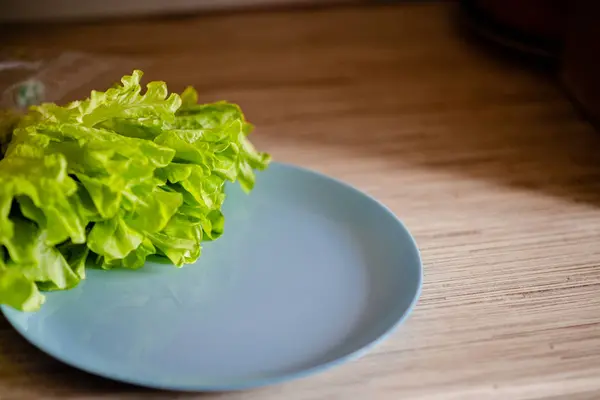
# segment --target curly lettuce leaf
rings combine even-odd
[[[149,234],[148,236],[154,246],[171,261],[174,265],[179,267],[186,263],[190,263],[195,261],[199,258],[201,251],[202,228],[197,221],[192,220],[183,214],[176,214],[171,219],[167,225],[161,232]]]
[[[25,276],[17,268],[6,268],[0,267],[0,304],[4,304],[23,311],[35,311],[39,309],[44,302],[45,298],[40,292],[36,284]]]
[[[198,104],[198,93],[190,86],[180,95],[168,93],[165,82],[149,82],[144,92],[141,85],[142,71],[134,71],[132,75],[123,77],[120,84],[103,92],[93,91],[89,98],[60,106],[49,102],[32,108],[28,114],[4,124],[1,143],[4,157],[0,162],[0,260],[0,303],[27,311],[34,311],[42,305],[44,298],[40,291],[70,289],[84,279],[86,265],[104,268],[141,268],[152,254],[165,257],[178,267],[196,261],[201,254],[203,241],[216,239],[223,234],[225,217],[220,210],[225,199],[225,181],[238,182],[245,191],[253,189],[256,171],[266,169],[271,159],[268,154],[257,152],[247,137],[253,128],[237,105],[221,102],[206,105]]]
[[[116,118],[143,118],[160,116],[162,120],[166,121],[170,120],[181,105],[181,98],[176,94],[168,94],[166,83],[158,81],[148,83],[146,93],[141,94],[142,89],[140,82],[143,75],[142,71],[136,70],[129,76],[124,76],[121,80],[122,85],[117,86],[107,90],[106,92],[92,91],[89,98],[85,100],[73,102],[64,107],[49,102],[38,106],[33,106],[29,117],[25,119],[25,124],[33,124],[37,121],[42,120],[49,122],[68,123],[76,123],[81,126],[92,127],[103,122]]]
[[[36,282],[39,288],[45,290],[62,290],[74,287],[79,283],[80,278],[56,247],[47,245],[45,238],[46,231],[41,231],[34,223],[23,218],[14,217],[15,227],[13,238],[5,244],[11,259],[5,264],[8,269],[18,269],[20,273],[32,282]]]
[[[77,191],[77,183],[67,175],[67,160],[60,154],[52,154],[42,158],[8,157],[0,160],[0,206],[0,245],[8,246],[11,257],[20,258],[16,249],[11,249],[14,230],[14,222],[9,216],[13,204],[18,198],[27,199],[22,202],[28,202],[25,206],[32,216],[35,212],[36,219],[53,222],[48,228],[46,238],[51,245],[69,238],[77,243],[83,243],[85,239],[85,226],[76,209],[70,201],[69,197]],[[34,208],[40,210],[34,212]]]

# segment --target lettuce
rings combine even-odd
[[[0,261],[0,303],[25,311],[36,311],[44,302],[43,291],[71,289],[85,278],[85,267],[137,269],[143,267],[148,256],[155,255],[165,257],[177,267],[194,262],[200,257],[202,241],[214,240],[223,234],[224,218],[221,210],[225,197],[225,181],[238,182],[245,191],[253,190],[256,170],[267,169],[271,156],[256,151],[247,138],[252,129],[238,106],[225,102],[199,105],[196,91],[189,86],[182,94],[168,93],[165,82],[150,82],[143,92],[140,82],[143,73],[137,69],[132,75],[123,77],[120,84],[104,92],[92,91],[89,98],[62,106],[51,103],[35,106],[16,122],[13,117],[2,135],[3,157],[0,161]]]

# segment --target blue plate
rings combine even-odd
[[[315,373],[358,356],[391,332],[409,313],[420,293],[422,268],[418,250],[409,232],[389,210],[372,198],[338,181],[297,167],[275,163],[266,171],[258,174],[256,189],[248,196],[235,185],[229,186],[224,211],[226,219],[225,233],[219,240],[205,244],[198,263],[178,269],[164,263],[150,262],[141,270],[89,270],[87,280],[71,291],[47,293],[47,301],[40,312],[26,314],[3,306],[5,317],[31,343],[50,355],[77,368],[108,378],[153,388],[188,391],[230,391],[277,383]]]

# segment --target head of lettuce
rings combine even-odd
[[[104,268],[141,268],[149,255],[164,256],[177,267],[196,261],[200,255],[202,241],[217,239],[223,232],[224,218],[221,212],[225,181],[238,182],[245,191],[251,191],[255,181],[254,170],[264,170],[270,162],[269,154],[257,152],[247,138],[252,128],[237,105],[228,103],[198,104],[196,91],[190,87],[180,95],[168,92],[165,82],[150,82],[143,92],[140,82],[143,73],[137,69],[132,75],[123,77],[120,84],[104,92],[93,91],[87,99],[60,106],[50,103],[32,107],[28,113],[10,124],[10,142],[4,140],[0,171],[0,303],[24,311],[36,311],[44,302],[43,290],[68,290],[85,278],[86,264]]]

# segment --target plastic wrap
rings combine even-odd
[[[44,102],[53,102],[62,103],[80,98],[87,97],[92,89],[104,90],[120,79],[120,77],[131,72],[134,68],[142,69],[148,66],[149,60],[134,59],[102,55],[95,55],[77,52],[67,52],[56,55],[30,54],[21,54],[16,53],[0,55],[0,109],[25,110],[30,106]]]

